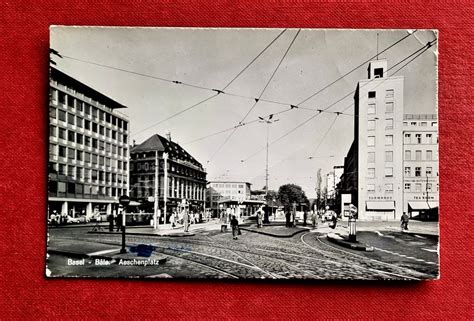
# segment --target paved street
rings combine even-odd
[[[331,243],[326,238],[327,228],[322,225],[316,230],[302,230],[289,238],[274,237],[244,230],[238,240],[233,240],[230,232],[220,233],[218,224],[213,223],[194,225],[191,231],[195,235],[184,237],[144,235],[127,235],[128,254],[119,254],[121,238],[119,234],[91,234],[88,227],[50,229],[50,241],[49,246],[52,251],[48,260],[48,268],[53,276],[127,277],[132,276],[142,277],[203,278],[226,278],[285,279],[289,278],[310,279],[401,279],[416,280],[436,277],[437,272],[437,241],[434,237],[406,234],[393,230],[359,231],[358,239],[375,247],[374,252],[362,252],[341,247]],[[141,244],[153,245],[154,250],[150,257],[142,257],[130,252],[130,248]],[[77,253],[89,254],[82,265],[67,265],[73,262],[82,262],[77,257]],[[121,265],[120,260],[135,260],[133,265]],[[281,226],[266,227],[266,231],[281,230]],[[145,261],[150,263],[143,267]],[[96,257],[103,259],[96,261]]]

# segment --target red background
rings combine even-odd
[[[410,1],[329,1],[325,3],[313,1],[154,1],[127,0],[85,1],[0,1],[0,103],[0,155],[1,283],[0,318],[130,318],[270,318],[278,319],[301,318],[426,318],[473,319],[472,291],[472,185],[473,107],[473,1],[426,1],[414,3]],[[415,283],[391,282],[259,282],[92,280],[79,279],[49,280],[44,279],[46,193],[47,113],[48,27],[52,24],[80,25],[234,27],[379,28],[435,28],[440,30],[439,57],[439,90],[441,201],[441,280]]]

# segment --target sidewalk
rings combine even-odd
[[[57,239],[49,242],[47,251],[48,255],[54,254],[61,255],[77,259],[101,259],[105,260],[130,259],[136,259],[145,258],[147,257],[137,255],[137,246],[126,246],[127,253],[120,254],[121,247],[117,246],[85,241],[75,240],[74,241]],[[167,257],[161,254],[157,254],[149,245],[141,245],[143,246],[150,247],[151,251],[147,252],[150,254],[149,258],[156,260],[161,264],[165,262]]]

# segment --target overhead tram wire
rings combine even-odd
[[[258,97],[246,113],[239,122],[239,125],[243,123],[247,117],[256,106],[265,92],[275,75],[292,46],[295,41],[301,30],[299,28],[282,57],[266,83],[263,89],[260,93]],[[223,142],[212,155],[208,161],[208,163],[214,158],[230,139],[240,126],[234,126],[233,130],[230,133]]]
[[[217,93],[201,101],[170,116],[163,120],[149,126],[145,129],[139,131],[135,133],[135,135],[149,129],[154,127],[168,120],[177,116],[182,113],[194,108],[207,101],[215,97],[224,92],[224,90],[228,87],[246,70],[277,40],[287,29],[283,29],[268,45],[264,47],[264,49],[259,52],[259,54],[250,61],[236,76],[232,78],[232,80],[225,85],[222,90],[211,89]]]
[[[312,116],[275,140],[270,143],[270,146],[291,134],[299,128],[303,126],[322,113],[322,111],[325,111],[346,98],[354,93],[356,91],[352,91],[347,94],[335,102],[329,105],[323,109],[315,109],[319,112]],[[387,73],[394,68],[414,56],[415,57],[395,71],[397,72],[403,68],[427,50],[437,42],[436,38],[435,40],[429,42],[424,46],[420,48],[391,67],[385,72]],[[266,148],[263,148],[252,154],[243,160],[241,160],[242,163],[253,157],[258,154]],[[360,87],[362,87],[372,82],[375,79],[371,79],[363,85]]]
[[[97,66],[140,76],[170,83],[177,85],[215,92],[226,95],[248,99],[255,100],[256,97],[247,96],[229,92],[224,92],[247,68],[271,46],[287,29],[285,29],[275,38],[235,77],[221,90],[214,88],[206,87],[181,81],[174,79],[170,79],[147,74],[125,69],[104,64],[90,61],[83,59],[61,54],[61,58],[69,59]],[[300,105],[315,96],[346,76],[359,68],[369,61],[369,59],[332,82],[319,90],[298,104],[294,105],[290,103],[281,102],[273,100],[261,98],[258,100],[265,102],[282,105],[291,105],[295,107],[302,108]],[[405,36],[380,52],[380,54],[388,50],[404,40],[411,35],[415,34],[417,30],[414,30],[413,32]],[[372,59],[376,56],[370,58]]]

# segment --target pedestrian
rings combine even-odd
[[[232,220],[231,218],[230,224],[232,228],[232,232],[233,238],[234,240],[238,239],[239,231],[239,224],[237,219],[235,215],[232,215]]]
[[[401,225],[402,231],[407,230],[408,230],[408,226],[409,218],[407,214],[405,213],[407,212],[403,212],[403,214],[401,218]]]
[[[262,206],[258,209],[257,214],[257,228],[261,228],[263,225],[263,219],[264,213],[263,206]]]
[[[189,230],[190,219],[189,214],[185,209],[183,209],[182,216],[183,216],[184,232],[188,232]]]
[[[286,226],[287,228],[291,227],[290,223],[291,217],[291,215],[289,211],[287,210],[285,214],[286,222]]]
[[[114,216],[111,212],[107,217],[107,218],[109,222],[109,231],[112,232],[113,232],[114,228]]]
[[[116,231],[121,231],[122,226],[123,224],[122,225],[123,214],[121,213],[119,213],[115,218],[116,225],[117,227]]]
[[[312,214],[311,218],[312,220],[312,227],[314,230],[317,226],[317,213],[315,210]]]
[[[225,210],[221,210],[220,218],[221,222],[221,233],[226,232],[227,228],[227,212]]]
[[[176,215],[175,217],[176,213],[174,211],[171,215],[170,220],[172,230],[173,229],[175,228],[176,224]]]
[[[50,224],[54,226],[55,224],[56,226],[56,210],[54,210],[50,217]]]
[[[333,229],[335,229],[337,224],[337,214],[334,212],[331,219],[330,227]]]
[[[62,225],[66,225],[67,221],[67,213],[62,212],[64,213],[61,214],[60,223]]]
[[[306,220],[307,222],[307,212],[305,208],[303,215],[303,226],[306,226],[307,225]]]

